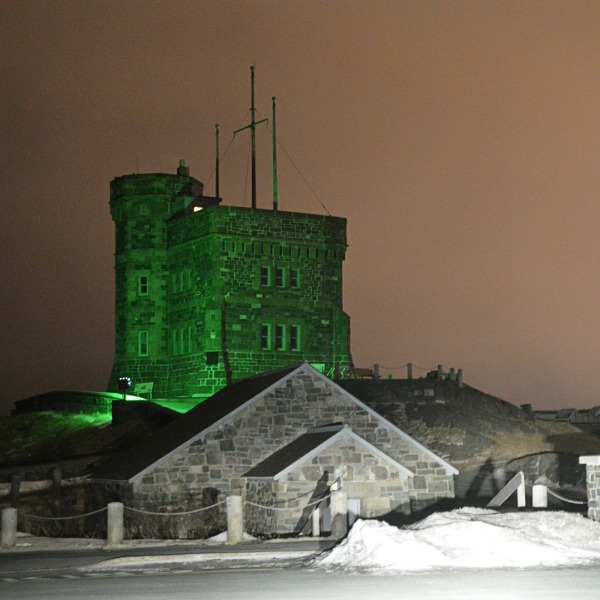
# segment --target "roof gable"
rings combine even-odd
[[[245,473],[244,477],[254,479],[265,479],[279,481],[285,480],[287,475],[328,448],[335,443],[345,438],[350,439],[363,446],[371,453],[381,458],[407,477],[414,477],[414,473],[371,444],[355,433],[346,425],[334,425],[316,428],[300,436]]]
[[[91,477],[96,480],[127,481],[131,483],[139,479],[156,466],[187,447],[215,428],[231,420],[240,412],[298,374],[307,372],[323,381],[352,403],[394,432],[401,438],[432,459],[452,474],[458,474],[458,470],[421,444],[346,390],[313,367],[305,362],[238,381],[218,392],[187,413],[175,419],[152,437],[124,453],[113,457],[101,466]]]
[[[112,457],[97,470],[92,476],[94,480],[127,481],[131,482],[140,478],[155,466],[194,442],[207,432],[233,417],[247,406],[286,380],[303,366],[301,363],[238,381],[224,388],[188,412],[179,416],[149,439],[121,454]]]

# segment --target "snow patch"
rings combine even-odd
[[[329,570],[382,572],[423,571],[454,569],[516,568],[582,565],[600,561],[600,523],[581,516],[563,512],[503,513],[485,509],[466,508],[448,512],[436,513],[413,525],[399,528],[374,520],[357,520],[345,540],[337,546],[314,561],[313,566]]]

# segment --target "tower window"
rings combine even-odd
[[[268,324],[262,324],[260,328],[260,347],[262,350],[266,350],[270,349],[271,345],[270,341],[271,333],[271,326]]]
[[[261,286],[269,286],[271,283],[271,268],[267,266],[263,266],[260,270],[260,282]]]
[[[285,325],[275,325],[275,346],[276,350],[285,350]]]
[[[148,331],[140,331],[138,335],[138,356],[148,356],[149,350]]]
[[[149,283],[148,276],[139,276],[138,293],[140,295],[148,295],[149,289]]]
[[[282,267],[276,267],[275,272],[275,285],[278,287],[284,287],[285,283],[285,269]]]
[[[180,330],[180,349],[182,354],[185,354],[187,350],[186,343],[186,329],[184,328]]]
[[[300,350],[300,325],[290,325],[290,348],[292,351],[296,351]]]
[[[299,288],[299,271],[298,269],[292,268],[289,273],[289,282],[290,288],[296,289]]]
[[[145,204],[140,204],[139,209],[139,214],[142,215],[147,215],[149,214],[149,210],[147,205]]]

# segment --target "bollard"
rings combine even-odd
[[[439,380],[443,380],[444,375],[443,373],[443,369],[442,365],[438,365],[437,368],[437,379]]]
[[[458,369],[457,374],[457,379],[458,385],[461,389],[463,386],[463,371],[462,369]]]
[[[319,506],[317,505],[314,510],[311,516],[312,520],[312,537],[320,537],[320,522],[321,512]]]
[[[17,508],[4,508],[2,511],[2,521],[1,544],[2,548],[10,548],[15,547],[17,536]]]
[[[107,546],[119,545],[123,543],[123,522],[124,508],[122,503],[118,502],[113,502],[108,504],[107,525]]]
[[[413,378],[413,364],[409,362],[408,364],[407,362],[407,379],[412,380]]]
[[[548,504],[548,497],[547,490],[548,490],[547,486],[540,484],[534,484],[532,487],[532,506],[535,508],[547,508]]]
[[[243,541],[243,520],[242,497],[236,495],[226,497],[227,527],[227,544],[234,545]]]
[[[331,492],[331,516],[332,520],[331,527],[331,537],[338,539],[343,538],[347,533],[347,500],[346,493],[341,490],[336,490]]]

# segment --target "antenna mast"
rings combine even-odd
[[[251,121],[250,125],[234,131],[234,135],[247,129],[251,129],[251,149],[252,157],[251,155],[252,175],[252,208],[256,208],[256,148],[255,129],[257,125],[268,121],[268,118],[257,122],[255,119],[256,115],[255,100],[255,91],[254,93],[255,85],[255,74],[254,76],[255,67],[251,65]]]
[[[278,210],[278,191],[277,168],[277,159],[276,136],[276,97],[272,97],[272,122],[273,146],[272,150],[273,158],[273,210],[276,211]]]
[[[216,136],[216,162],[215,177],[216,175],[215,184],[215,196],[219,199],[219,182],[220,184],[219,176],[220,178],[219,169],[219,124],[215,124]]]

